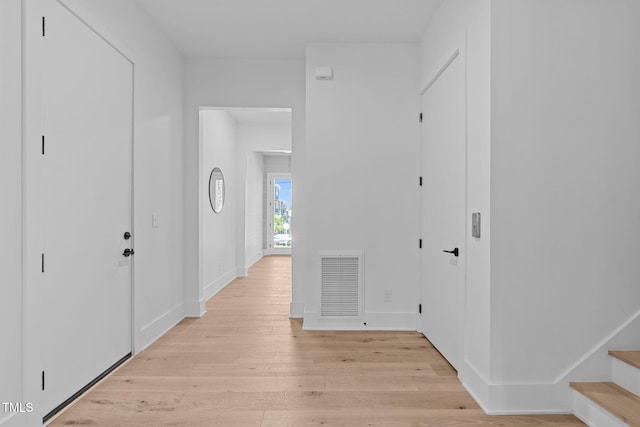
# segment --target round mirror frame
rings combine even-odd
[[[224,206],[225,198],[225,183],[224,176],[220,168],[214,167],[210,173],[209,184],[209,199],[211,207],[214,213],[218,214],[222,212]]]

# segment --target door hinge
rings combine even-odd
[[[419,304],[418,307],[418,313],[421,314],[422,314],[422,304]]]
[[[44,273],[45,271],[45,256],[43,253],[41,256],[41,272]]]
[[[422,123],[423,121],[423,113],[420,113],[419,116],[419,122]]]
[[[46,136],[42,135],[41,141],[42,149],[41,147],[42,155],[46,154],[45,153],[45,137]]]
[[[419,186],[423,186],[423,178],[421,175],[419,178]]]
[[[43,392],[45,389],[45,371],[42,371],[41,377],[42,387]]]
[[[422,249],[422,239],[419,239],[419,249]]]
[[[45,18],[43,15],[42,20],[42,36],[45,37]]]

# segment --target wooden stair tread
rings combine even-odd
[[[640,351],[635,351],[609,350],[609,355],[622,361],[636,368],[640,369]]]
[[[573,382],[569,385],[574,389],[582,394],[608,411],[615,416],[633,427],[640,427],[640,397],[634,394],[612,382]]]

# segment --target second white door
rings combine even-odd
[[[422,158],[423,180],[422,207],[422,230],[423,246],[421,254],[422,276],[422,330],[425,335],[454,367],[458,365],[461,355],[463,291],[464,287],[464,256],[465,160],[464,79],[462,57],[456,56],[423,95],[422,106],[423,117],[422,130]]]

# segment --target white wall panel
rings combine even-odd
[[[368,315],[373,319],[366,324],[371,329],[383,329],[392,324],[394,317],[414,316],[417,312],[418,244],[418,132],[419,97],[416,88],[418,65],[418,50],[416,44],[309,44],[307,48],[307,132],[306,190],[310,196],[304,199],[307,221],[303,232],[308,252],[315,254],[323,250],[363,250],[365,255],[364,276],[364,320],[346,321],[340,325],[327,323],[328,328],[363,328]],[[307,259],[305,280],[310,286],[305,315],[305,327],[318,322],[320,277],[317,256]],[[332,66],[334,80],[315,80],[316,66]],[[384,302],[385,290],[392,290],[392,302]],[[299,205],[296,198],[296,228],[301,227],[297,219]]]
[[[203,110],[200,114],[202,122],[202,162],[203,168],[201,176],[201,197],[203,205],[202,220],[202,247],[204,298],[207,299],[217,292],[236,276],[238,264],[236,255],[237,247],[237,228],[242,219],[238,217],[237,211],[239,188],[244,185],[242,176],[238,175],[236,159],[238,149],[237,132],[237,124],[227,111],[217,110]],[[221,213],[214,213],[210,205],[209,196],[209,181],[211,170],[216,167],[220,168],[224,174],[225,188],[225,201]]]
[[[640,73],[640,3],[631,0],[538,2],[533,0],[516,2],[495,0],[492,9],[492,214],[492,334],[492,380],[528,383],[552,382],[582,356],[640,309],[640,264],[632,260],[640,259],[640,169],[637,164],[640,157],[640,83],[637,77]]]

